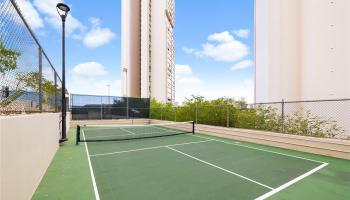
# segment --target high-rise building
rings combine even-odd
[[[285,100],[305,100],[326,99],[349,98],[350,94],[350,0],[255,0],[255,65],[256,69],[255,76],[255,102],[269,102]]]
[[[175,45],[174,38],[175,16],[175,0],[122,0],[122,34],[121,39],[122,43],[121,47],[122,93],[125,96],[132,97],[153,98],[163,102],[174,102],[175,98]]]

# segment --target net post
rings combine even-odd
[[[80,125],[77,125],[76,136],[76,145],[79,145],[80,139],[80,132],[81,128]]]
[[[192,134],[195,134],[195,121],[192,121]]]

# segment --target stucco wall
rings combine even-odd
[[[279,101],[283,99],[291,101],[298,100],[332,99],[345,98],[349,98],[350,94],[350,69],[348,66],[350,62],[349,52],[350,46],[350,0],[335,0],[331,1],[325,0],[255,0],[255,68],[256,102],[270,102]]]
[[[13,200],[21,200],[30,199],[39,184],[59,146],[59,113],[49,113],[47,114],[38,114],[0,117],[0,183],[1,181],[0,199]]]
[[[320,138],[285,134],[269,132],[265,131],[242,129],[213,126],[207,125],[197,124],[195,128],[195,133],[202,133],[214,136],[242,141],[250,142],[258,144],[262,144],[267,145],[289,149],[311,153],[341,158],[346,159],[350,159],[350,141],[346,140],[342,140],[325,138]],[[151,124],[167,123],[171,121],[151,120]]]

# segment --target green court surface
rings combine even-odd
[[[80,143],[77,147],[74,143],[74,130],[70,132],[70,142],[61,147],[34,196],[33,199],[123,199],[127,200],[142,199],[202,199],[235,199],[239,200],[260,199],[350,199],[349,191],[350,187],[350,161],[260,145],[241,142],[199,134],[191,134],[135,140]],[[109,136],[114,132],[106,130],[95,131],[91,129],[83,134],[84,139]],[[127,135],[123,129],[118,135]]]

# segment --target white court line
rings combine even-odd
[[[215,139],[208,137],[195,135],[191,135],[191,136],[200,138],[205,139],[213,139],[211,140],[215,141],[231,145],[233,145],[247,148],[257,150],[271,153],[285,156],[290,157],[301,159],[305,160],[319,163],[323,164],[327,164],[324,162],[320,161],[306,158],[292,155],[281,153],[273,151],[262,149],[254,147],[252,147],[236,143],[228,142],[221,140]]]
[[[134,135],[137,134],[133,132],[123,128],[121,128],[119,129],[125,132],[126,132],[130,133]]]
[[[87,148],[87,143],[85,143],[85,147],[88,160],[89,165],[90,173],[92,180],[95,196],[95,198],[96,200],[100,200],[99,193],[98,191],[96,182],[92,166],[91,161],[89,155],[88,146]],[[85,140],[85,136],[84,131],[82,131],[83,135],[83,139]]]
[[[196,157],[190,155],[178,150],[170,147],[171,146],[167,146],[167,148],[171,150],[193,159],[208,165],[221,170],[223,171],[239,177],[246,180],[254,183],[269,189],[272,190],[274,190],[275,189],[271,187],[256,181],[241,175],[231,171],[208,162],[200,159]]]
[[[176,133],[176,131],[170,131],[166,132],[162,131],[164,132],[155,132],[151,133],[137,134],[136,133],[130,134],[117,135],[119,134],[104,135],[91,137],[88,138],[88,140],[99,138],[106,138],[116,136],[122,136],[137,135],[149,135],[163,133]]]
[[[282,185],[277,188],[276,188],[269,192],[255,199],[256,200],[263,200],[268,198],[286,188],[307,177],[321,169],[327,166],[329,164],[327,163],[323,163],[323,164],[317,167],[302,175]]]
[[[208,139],[207,140],[197,141],[195,142],[181,143],[169,145],[156,146],[152,147],[136,149],[123,151],[111,152],[110,153],[96,154],[90,155],[90,157],[103,156],[119,154],[127,153],[132,152],[142,151],[155,149],[164,148],[171,146],[180,146],[194,144],[203,143],[212,141],[214,140]]]

